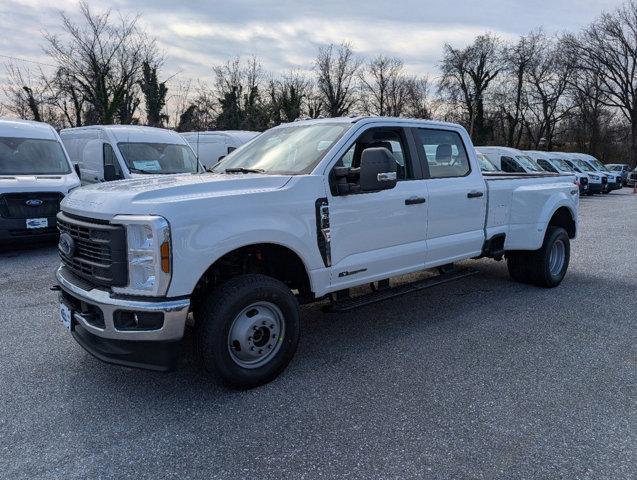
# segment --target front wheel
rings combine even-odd
[[[249,274],[233,278],[213,291],[203,304],[196,322],[195,339],[198,353],[205,369],[210,372],[217,372],[226,383],[239,388],[252,388],[266,383],[277,377],[286,367],[296,351],[300,332],[299,305],[296,299],[288,287],[281,282],[265,275]]]

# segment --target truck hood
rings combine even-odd
[[[66,195],[70,190],[79,186],[80,182],[76,175],[69,174],[67,175],[39,175],[35,176],[31,175],[0,176],[0,193],[15,193],[38,192],[59,192]]]
[[[63,200],[61,206],[64,211],[78,215],[107,220],[118,214],[160,214],[165,206],[189,200],[248,194],[280,189],[290,180],[291,176],[251,174],[206,174],[166,175],[101,183],[83,187],[74,191]]]

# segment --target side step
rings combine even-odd
[[[329,312],[343,312],[389,299],[395,297],[401,296],[405,294],[422,290],[466,277],[477,273],[477,270],[470,268],[457,268],[450,272],[433,276],[428,278],[412,282],[378,290],[367,294],[354,297],[348,297],[341,300],[333,301],[328,305],[324,307],[324,311]]]

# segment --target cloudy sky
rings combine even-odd
[[[349,41],[358,54],[371,55],[381,52],[402,57],[410,73],[429,73],[436,76],[443,43],[461,46],[471,41],[474,36],[485,31],[491,31],[508,40],[541,26],[549,33],[566,30],[575,31],[605,10],[614,9],[620,0],[491,0],[469,1],[392,0],[388,1],[360,0],[339,1],[329,0],[300,1],[284,0],[235,1],[195,0],[104,0],[88,2],[96,9],[110,7],[126,14],[141,14],[142,25],[158,39],[159,46],[166,56],[165,74],[179,73],[179,81],[210,78],[212,64],[224,62],[232,56],[258,55],[267,71],[283,72],[292,68],[309,69],[318,47],[325,44]],[[74,0],[0,0],[0,84],[6,80],[5,66],[11,56],[46,64],[48,60],[42,51],[44,30],[55,32],[59,30],[59,10],[75,16],[78,3]]]

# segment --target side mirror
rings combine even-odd
[[[75,163],[74,165],[73,163],[74,169],[78,177],[81,178],[81,174],[80,165],[77,163]]]
[[[117,173],[115,166],[111,164],[104,164],[104,180],[107,181],[111,181],[118,180],[121,178]]]
[[[397,163],[392,154],[389,150],[383,147],[374,147],[363,150],[361,158],[360,171],[360,179],[359,183],[361,191],[368,192],[394,188],[397,182]]]

